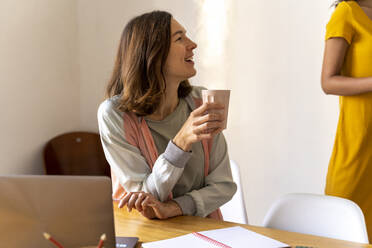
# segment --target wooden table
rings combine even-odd
[[[119,210],[114,202],[115,229],[117,236],[130,236],[139,237],[140,242],[136,247],[141,248],[141,243],[154,241],[171,238],[187,234],[192,232],[209,230],[213,229],[230,227],[235,226],[240,226],[250,230],[267,236],[293,246],[308,246],[316,248],[372,248],[372,245],[362,244],[321,237],[272,229],[261,227],[234,223],[192,216],[181,216],[165,220],[149,220],[143,217],[140,213],[135,210],[129,213],[125,208]]]

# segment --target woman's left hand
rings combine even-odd
[[[176,202],[172,201],[164,202],[164,203],[157,200],[152,194],[143,192],[128,192],[120,201],[118,207],[122,209],[126,204],[129,212],[134,208],[138,210],[144,217],[151,219],[156,218],[161,219],[165,219],[176,216],[182,215],[182,211]]]

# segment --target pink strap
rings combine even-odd
[[[209,173],[210,155],[212,144],[212,139],[210,140],[202,140],[202,144],[204,152],[204,174],[206,177]]]
[[[133,113],[124,113],[123,117],[124,121],[124,129],[125,137],[128,143],[138,148],[142,154],[145,158],[151,170],[158,156],[158,153],[148,126],[143,118],[139,118]]]
[[[138,148],[145,159],[151,170],[158,155],[152,137],[148,127],[144,119],[140,120],[134,113],[124,113],[123,116],[124,127],[125,137],[126,141],[133,146]],[[125,190],[119,182],[114,173],[111,171],[111,176],[113,192],[113,200],[118,201],[124,196]]]
[[[210,155],[212,148],[213,143],[213,139],[208,139],[210,140],[202,140],[202,144],[204,152],[204,173],[205,177],[208,176],[209,172],[210,156]],[[209,218],[220,220],[223,220],[223,217],[221,212],[220,209],[217,209],[207,216]],[[202,102],[202,99],[194,98],[195,107],[197,108],[197,107],[201,106]]]
[[[147,147],[148,155],[148,160],[150,161],[149,165],[152,170],[154,163],[155,165],[156,160],[158,157],[158,152],[156,147],[154,143],[154,141],[148,126],[144,118],[140,118],[142,119],[140,126],[140,130],[143,132],[139,132],[142,134],[142,139],[140,140],[144,140],[144,146],[139,148],[142,151],[145,145]]]

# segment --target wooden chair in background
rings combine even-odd
[[[44,149],[44,160],[45,170],[47,175],[98,175],[106,176],[110,177],[110,168],[108,162],[106,161],[101,143],[99,134],[88,132],[72,132],[70,133],[66,133],[53,138],[47,143]]]

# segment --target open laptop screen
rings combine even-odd
[[[105,248],[115,248],[115,240],[113,210],[111,192],[111,180],[107,177],[73,176],[35,176],[26,175],[22,176],[0,176],[0,241],[6,247],[30,247],[49,248],[55,246],[43,237],[43,231],[48,233],[65,247],[72,248],[92,245],[97,246],[101,235],[105,232],[107,239],[105,243]]]

